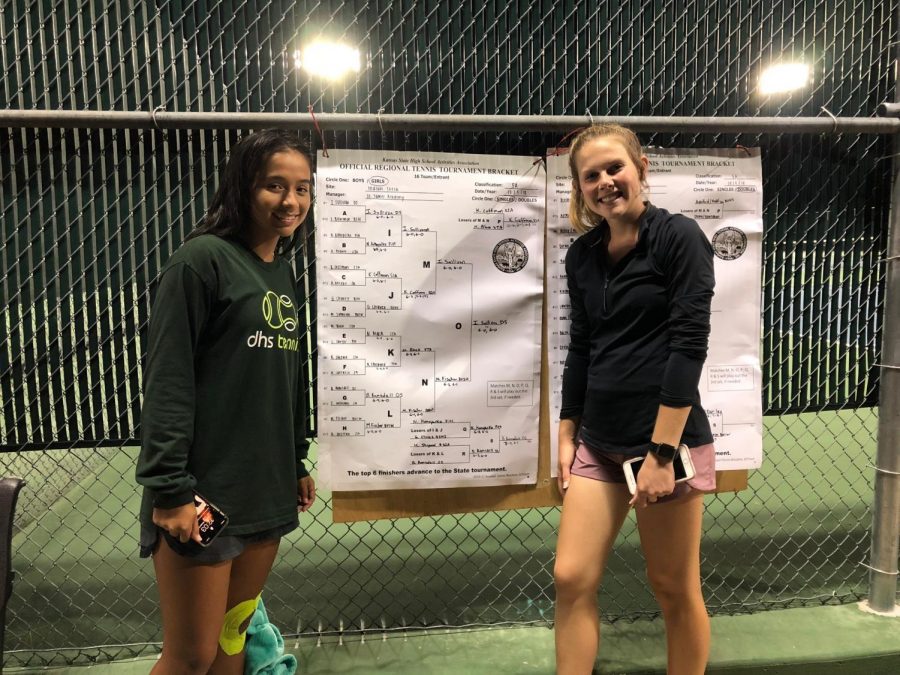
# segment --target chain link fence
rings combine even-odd
[[[868,116],[893,90],[891,46],[898,38],[897,1],[655,2],[584,3],[519,0],[512,2],[244,2],[11,0],[0,5],[0,56],[4,99],[8,108],[184,111],[406,113],[739,116]],[[198,220],[215,187],[215,175],[239,131],[9,128],[0,135],[0,261],[2,353],[0,357],[0,472],[24,476],[14,540],[15,592],[8,610],[6,665],[42,665],[124,657],[158,649],[159,623],[150,564],[137,558],[137,491],[133,478],[141,392],[140,366],[152,284],[166,259]],[[865,594],[875,448],[884,258],[890,194],[890,138],[866,135],[658,134],[643,136],[644,143],[676,147],[761,146],[764,181],[763,356],[766,460],[746,491],[709,498],[703,554],[704,590],[713,615],[855,601]],[[324,494],[299,531],[286,538],[266,592],[267,610],[285,634],[314,635],[451,626],[552,622],[552,564],[558,509],[541,509],[332,525],[329,494]],[[560,138],[540,133],[338,132],[325,137],[331,147],[538,155]],[[606,621],[655,617],[633,525],[626,526],[600,596]],[[293,68],[293,52],[319,36],[359,45],[364,68],[343,84],[329,85]],[[788,59],[811,63],[811,85],[787,98],[762,98],[754,89],[761,66]],[[313,257],[296,259],[309,284]]]

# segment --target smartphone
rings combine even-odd
[[[194,503],[196,507],[200,538],[200,545],[205,547],[209,545],[228,523],[228,518],[226,514],[199,494],[194,493]]]
[[[678,451],[672,461],[675,474],[675,483],[691,480],[695,475],[695,469],[690,454],[688,446],[684,444],[679,444]],[[643,457],[638,457],[623,462],[623,469],[630,494],[634,494],[636,490],[636,479],[645,458]]]

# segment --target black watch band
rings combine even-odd
[[[665,443],[651,443],[650,453],[651,451],[661,463],[668,463],[672,461],[678,452],[678,447]]]

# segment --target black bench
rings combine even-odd
[[[3,663],[3,641],[5,630],[6,607],[12,592],[13,578],[14,574],[11,565],[11,557],[13,522],[16,503],[19,492],[25,483],[22,479],[13,477],[0,478],[0,590],[0,633],[0,673],[2,673]]]

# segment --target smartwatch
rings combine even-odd
[[[678,447],[665,443],[657,443],[651,442],[650,446],[650,451],[661,463],[666,464],[671,462],[675,457],[678,452]]]

